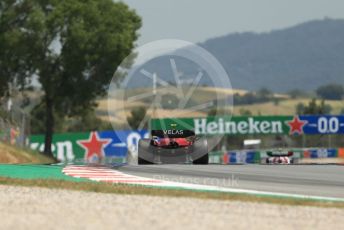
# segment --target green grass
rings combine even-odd
[[[54,179],[72,181],[77,182],[88,181],[90,180],[85,179],[81,179],[68,176],[62,173],[62,170],[63,166],[61,165],[46,165],[26,164],[0,164],[0,177],[4,177],[16,179],[36,179],[40,180],[47,179]]]
[[[185,190],[170,188],[172,189],[155,188],[136,185],[130,185],[95,182],[78,182],[61,180],[47,179],[17,179],[5,177],[0,177],[0,185],[7,185],[37,187],[55,189],[65,189],[77,191],[94,192],[111,194],[134,195],[146,195],[153,196],[174,197],[178,197],[204,199],[210,199],[232,201],[255,202],[261,202],[273,204],[288,205],[305,206],[328,207],[344,208],[344,202],[330,202],[310,200],[305,199],[283,198],[279,197],[263,196],[240,194],[217,192],[207,192],[191,190]]]

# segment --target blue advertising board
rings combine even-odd
[[[340,115],[336,116],[331,115],[317,116],[310,116],[306,115],[302,116],[303,115],[299,116],[300,120],[300,121],[304,123],[303,127],[303,133],[306,134],[344,134],[344,116]]]

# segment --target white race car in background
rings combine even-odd
[[[268,156],[265,161],[266,164],[286,164],[286,165],[294,163],[294,159],[292,158],[294,154],[294,153],[290,151],[277,150],[275,151],[268,151],[267,154]]]

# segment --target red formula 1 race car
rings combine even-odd
[[[292,159],[294,153],[290,151],[284,151],[280,149],[279,150],[269,151],[267,153],[268,156],[265,161],[266,164],[284,164],[289,165],[287,164],[292,164],[294,160],[293,161],[293,157]]]
[[[172,163],[183,163],[204,164],[208,164],[209,159],[208,154],[208,147],[206,138],[201,137],[197,137],[193,131],[189,130],[178,130],[173,129],[169,130],[151,130],[151,139],[141,139],[139,143],[138,156],[138,164],[149,164]]]

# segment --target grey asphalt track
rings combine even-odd
[[[245,189],[273,192],[280,192],[294,194],[321,196],[344,198],[344,166],[336,165],[149,165],[145,166],[131,165],[128,165],[118,168],[122,172],[133,175],[178,182],[191,183]]]

